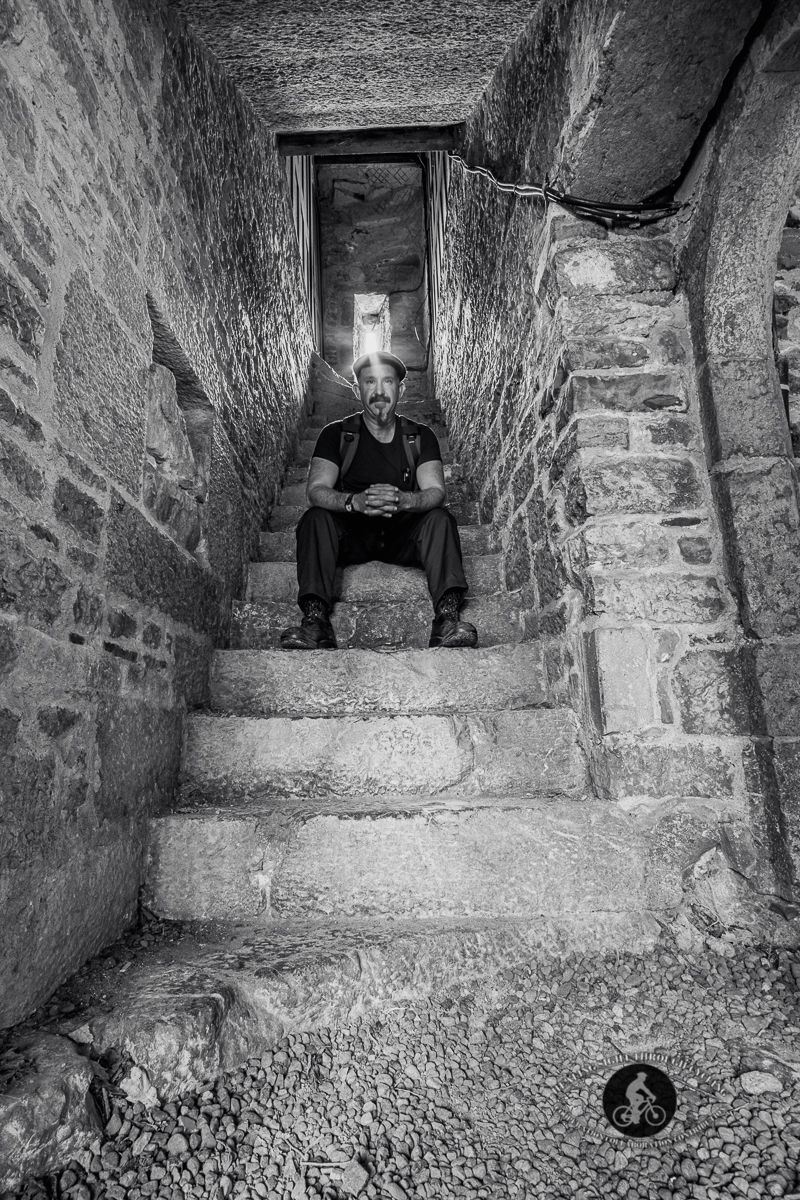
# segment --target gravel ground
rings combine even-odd
[[[57,1177],[29,1182],[21,1196],[78,1200],[201,1197],[248,1200],[342,1200],[349,1196],[403,1200],[438,1198],[617,1197],[669,1198],[788,1197],[800,1192],[800,1007],[800,951],[746,950],[734,957],[686,955],[668,937],[650,956],[576,956],[544,961],[432,999],[383,1009],[347,1026],[285,1038],[277,1047],[201,1091],[151,1111],[114,1095],[105,1136]],[[678,1090],[678,1110],[662,1141],[616,1136],[603,1117],[600,1096],[615,1062],[645,1058],[649,1053],[669,1075]],[[751,1096],[746,1088],[776,1088]]]

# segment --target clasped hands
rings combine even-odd
[[[372,485],[365,491],[354,496],[352,504],[355,511],[365,515],[377,517],[389,517],[406,508],[408,494],[391,485],[381,484]]]

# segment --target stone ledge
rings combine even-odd
[[[421,568],[400,566],[377,561],[372,561],[337,570],[334,582],[334,599],[357,603],[386,603],[394,601],[431,601],[424,572]],[[293,602],[297,596],[297,567],[291,563],[250,563],[246,596],[246,602],[280,601]],[[502,555],[464,556],[464,569],[471,594],[489,594],[503,591]]]
[[[493,794],[538,793],[543,795],[580,796],[586,791],[586,771],[573,712],[565,709],[523,709],[460,715],[374,716],[367,720],[358,715],[309,718],[221,716],[197,712],[187,720],[182,780],[184,793],[222,804],[261,798],[417,794]]]
[[[463,650],[406,650],[388,654],[365,650],[343,650],[320,654],[287,654],[281,651],[218,651],[213,661],[210,705],[213,710],[250,716],[299,715],[320,716],[350,713],[442,713],[546,706],[550,691],[538,642],[470,650],[466,656]]]
[[[332,620],[340,648],[427,648],[433,614],[432,602],[427,598],[416,601],[397,601],[393,603],[369,604],[340,601],[334,605]],[[469,597],[462,611],[463,617],[477,626],[480,647],[526,641],[525,617],[528,610],[520,602],[520,592],[503,592],[492,595]],[[236,649],[269,649],[278,647],[280,630],[298,624],[302,615],[295,603],[273,601],[257,604],[233,603],[230,646]]]

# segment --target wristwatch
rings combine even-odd
[[[355,493],[350,493],[346,498],[344,508],[347,513],[353,513],[353,501]]]

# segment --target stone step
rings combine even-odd
[[[269,531],[274,532],[289,529],[294,529],[307,506],[303,503],[296,505],[282,504],[273,508],[269,521]],[[459,526],[481,524],[481,519],[477,501],[468,500],[460,503],[449,503],[445,506],[452,512]]]
[[[412,650],[386,654],[365,650],[345,650],[316,654],[288,653],[280,651],[220,650],[213,656],[210,689],[210,706],[213,711],[246,716],[320,716],[354,714],[387,714],[458,713],[546,706],[549,690],[541,643],[528,643],[471,650],[468,655],[460,650]]]
[[[274,1047],[282,1037],[344,1022],[356,1014],[439,993],[454,984],[467,989],[473,980],[484,982],[500,971],[542,960],[550,968],[568,949],[588,953],[614,949],[653,952],[660,929],[653,915],[635,911],[636,896],[621,890],[612,896],[612,907],[598,912],[575,910],[575,897],[562,912],[552,902],[537,919],[365,920],[290,920],[244,925],[231,921],[169,925],[149,949],[138,949],[124,972],[109,969],[101,958],[69,982],[69,998],[76,1010],[52,1027],[62,1038],[77,1033],[96,1059],[111,1049],[122,1050],[148,1074],[162,1104],[203,1086],[223,1073]],[[83,1107],[79,1093],[71,1107]]]
[[[641,914],[668,906],[681,893],[680,856],[667,861],[657,841],[657,816],[633,816],[605,802],[588,797],[572,801],[506,800],[501,803],[436,804],[422,799],[390,810],[340,804],[324,809],[299,803],[292,808],[181,812],[150,819],[148,872],[142,903],[156,914],[174,920],[235,920],[269,928],[271,921],[375,918],[430,920],[448,918],[566,918],[591,924],[609,914]]]
[[[181,782],[182,796],[206,805],[226,805],[292,797],[386,797],[416,795],[436,796],[581,795],[586,789],[585,760],[578,741],[575,717],[571,710],[534,708],[450,715],[342,716],[315,718],[222,716],[206,711],[194,711],[187,718]]]
[[[425,601],[430,599],[425,574],[421,569],[374,561],[342,568],[335,573],[334,598],[355,603],[380,603],[396,601]],[[295,601],[297,596],[297,582],[296,563],[250,563],[245,601],[252,603],[268,601]],[[464,567],[471,594],[489,594],[501,591],[504,586],[503,563],[502,554],[476,557],[465,556]]]
[[[295,530],[291,529],[277,532],[261,532],[260,537],[259,554],[261,562],[296,562],[296,545]],[[499,544],[492,525],[481,525],[463,526],[458,529],[464,556],[477,556],[493,554],[499,551]]]
[[[340,601],[333,606],[332,621],[340,648],[394,649],[427,648],[433,614],[430,597],[423,600],[368,604]],[[480,647],[531,640],[532,615],[522,605],[520,592],[501,592],[470,597],[462,609],[462,616],[477,627]],[[233,649],[276,649],[281,629],[299,624],[301,614],[295,603],[269,602],[253,604],[235,601],[233,605],[230,644]]]

